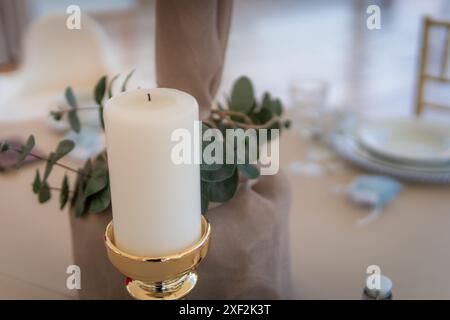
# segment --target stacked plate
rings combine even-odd
[[[417,118],[388,118],[368,121],[364,121],[347,132],[333,137],[332,143],[337,153],[352,162],[368,170],[390,175],[409,180],[432,183],[450,183],[450,126]]]

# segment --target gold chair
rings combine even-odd
[[[445,105],[428,101],[425,98],[425,87],[427,82],[450,84],[450,79],[447,73],[450,48],[450,21],[441,21],[435,20],[429,17],[425,17],[423,24],[420,63],[417,85],[416,92],[416,101],[415,111],[416,115],[421,115],[426,106],[427,107],[435,109],[446,110],[450,111],[450,105]],[[442,59],[441,58],[439,69],[439,74],[431,75],[433,74],[428,73],[427,68],[430,49],[430,34],[432,28],[443,28],[445,31],[445,36]]]

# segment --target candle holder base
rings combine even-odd
[[[129,293],[132,297],[138,300],[177,300],[185,298],[194,288],[197,282],[198,277],[197,273],[193,271],[177,279],[171,281],[167,281],[152,283],[147,283],[137,280],[130,280],[126,286]]]
[[[183,252],[169,256],[157,257],[149,257],[135,256],[118,249],[115,245],[113,226],[112,222],[109,223],[105,232],[105,241],[108,257],[112,264],[122,273],[127,276],[126,287],[131,296],[136,299],[143,300],[173,300],[185,298],[192,291],[196,284],[198,277],[195,270],[199,264],[204,258],[208,250],[211,231],[210,223],[202,216],[202,234],[198,242]]]

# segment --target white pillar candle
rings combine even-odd
[[[191,246],[201,237],[200,170],[198,164],[174,164],[171,159],[171,150],[176,142],[171,142],[171,135],[174,130],[184,128],[194,137],[194,121],[198,120],[198,104],[192,96],[179,90],[163,88],[141,89],[118,94],[106,103],[104,113],[111,193],[115,243],[120,249],[131,254],[150,257],[163,256],[181,252]]]

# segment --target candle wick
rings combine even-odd
[[[147,94],[148,98],[148,101],[151,101],[151,97],[150,93]]]

